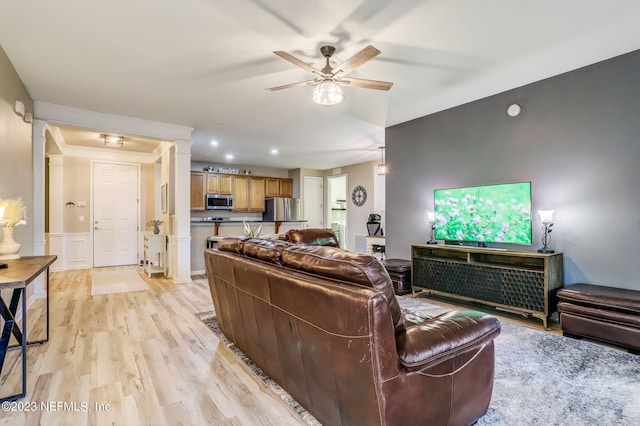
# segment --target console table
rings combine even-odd
[[[541,319],[546,330],[549,315],[556,311],[557,303],[556,291],[563,286],[563,257],[561,253],[548,254],[535,252],[504,250],[459,246],[431,245],[412,245],[412,286],[438,295],[481,303],[501,309],[529,315]]]
[[[15,400],[24,397],[26,393],[26,346],[48,342],[49,338],[49,267],[56,260],[58,256],[26,256],[18,259],[7,260],[8,267],[0,270],[0,313],[4,322],[0,342],[0,374],[4,365],[5,357],[8,349],[20,347],[22,359],[22,393],[1,397],[0,402]],[[26,287],[45,271],[46,322],[45,338],[40,340],[28,341],[27,336],[27,320]],[[2,296],[1,290],[12,290],[8,306]],[[19,324],[16,318],[20,298],[22,298],[21,309],[21,320]],[[13,335],[19,344],[10,345],[11,335]]]

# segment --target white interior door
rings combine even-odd
[[[98,267],[137,264],[138,217],[138,188],[139,170],[138,166],[95,162],[93,166],[93,215],[94,267]]]
[[[303,203],[304,221],[306,219],[305,228],[324,228],[323,213],[323,177],[303,176]]]

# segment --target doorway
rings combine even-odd
[[[336,235],[341,248],[348,249],[347,242],[347,174],[331,176],[327,177],[328,185],[328,222]]]
[[[93,213],[92,224],[93,246],[93,267],[100,267],[137,264],[138,258],[138,225],[139,165],[92,162],[92,199]]]
[[[304,220],[306,220],[304,227],[307,228],[324,228],[323,211],[323,177],[307,176],[303,176],[303,204]]]

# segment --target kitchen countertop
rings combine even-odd
[[[280,229],[280,226],[284,223],[304,223],[308,221],[304,220],[280,221],[246,220],[248,221],[240,220],[206,220],[194,221],[192,218],[191,225],[214,225],[214,236],[219,236],[219,228],[221,224],[228,224],[241,225],[245,222],[252,224],[255,223],[275,223],[275,233],[278,234]]]
[[[195,219],[191,219],[191,224],[211,224],[209,223],[217,224],[223,223],[244,224],[245,220],[209,220]],[[246,220],[247,224],[248,223],[297,223],[295,222],[301,223],[308,222],[305,220],[287,220],[279,221],[271,220],[267,221],[261,220]]]

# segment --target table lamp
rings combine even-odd
[[[437,242],[434,238],[435,224],[435,216],[434,212],[427,212],[427,217],[430,230],[430,240],[426,243],[429,244],[437,244]]]
[[[543,235],[542,238],[543,247],[537,251],[543,253],[554,253],[554,250],[549,249],[548,245],[551,239],[550,234],[552,232],[553,222],[553,216],[554,210],[538,210],[542,224]]]

